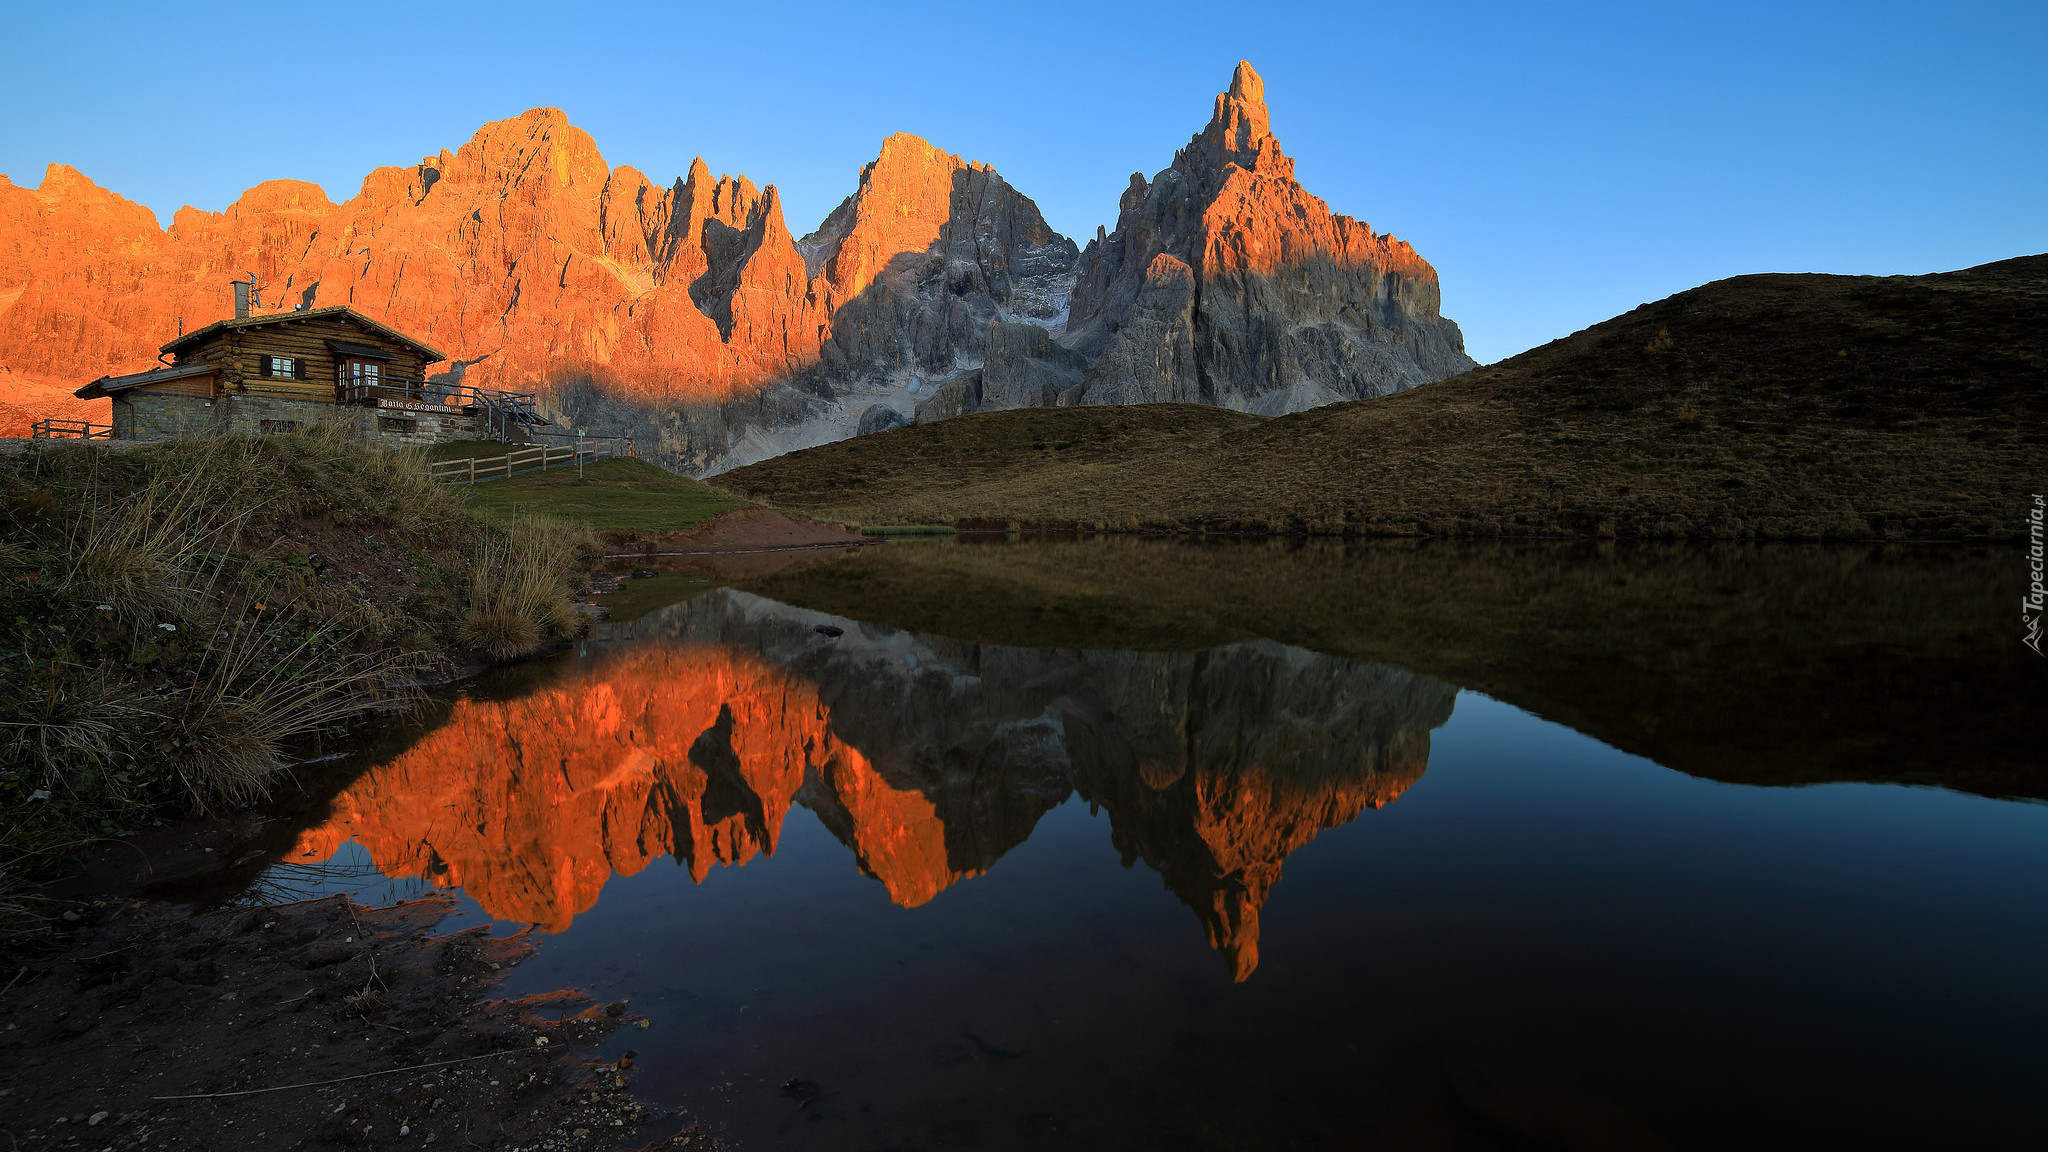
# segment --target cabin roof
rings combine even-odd
[[[94,399],[138,387],[186,378],[213,374],[219,370],[219,365],[208,361],[195,362],[119,376],[103,376],[75,391],[73,396],[83,399]]]
[[[287,324],[308,319],[345,319],[361,326],[372,334],[400,344],[423,355],[428,363],[447,359],[442,353],[389,327],[352,310],[346,306],[328,307],[218,321],[180,337],[162,346],[159,351],[167,353],[190,347],[207,336],[230,329],[245,329]]]

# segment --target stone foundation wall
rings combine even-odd
[[[211,436],[226,430],[230,418],[224,402],[182,395],[139,392],[130,392],[114,397],[112,404],[113,437],[117,439],[148,440]]]
[[[368,408],[360,410],[368,416],[368,431],[383,444],[395,447],[422,447],[462,440],[484,438],[477,418],[455,411],[440,413]]]
[[[306,430],[317,424],[337,422],[360,429],[361,419],[354,411],[328,403],[271,397],[236,395],[224,397],[216,403],[227,408],[226,430],[232,433],[252,435]]]
[[[388,447],[420,447],[483,436],[478,418],[452,410],[445,413],[363,408],[292,399],[238,395],[213,399],[162,393],[130,392],[113,399],[114,438],[141,440],[201,437],[226,433],[255,435],[304,430],[321,423],[342,423],[358,434]]]

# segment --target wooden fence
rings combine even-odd
[[[600,460],[630,455],[630,444],[610,439],[554,446],[537,446],[509,452],[502,457],[457,459],[434,462],[428,466],[433,480],[445,483],[470,484],[532,472],[563,468],[574,468]]]
[[[31,439],[112,439],[114,429],[109,425],[98,425],[83,421],[47,419],[31,424]]]

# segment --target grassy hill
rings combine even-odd
[[[717,477],[715,485],[767,506],[849,524],[981,523],[1011,527],[1415,535],[1573,534],[1598,537],[1820,539],[2016,538],[2024,498],[2048,478],[2048,256],[2030,256],[1951,273],[1911,277],[1756,275],[1723,280],[1664,299],[1506,361],[1399,395],[1269,419],[1189,405],[1021,410],[971,415],[793,453]]]
[[[586,464],[581,473],[572,465],[450,488],[478,510],[505,520],[528,514],[542,514],[574,521],[597,531],[667,532],[688,529],[723,512],[747,506],[747,502],[692,479],[676,475],[637,458],[619,457]],[[430,453],[432,459],[496,458],[517,447],[480,440],[436,446]]]

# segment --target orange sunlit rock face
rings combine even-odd
[[[560,376],[598,376],[653,396],[715,399],[790,370],[816,356],[821,321],[774,188],[759,192],[743,178],[713,180],[701,160],[673,188],[657,188],[632,167],[609,168],[590,137],[554,108],[486,125],[458,150],[369,173],[356,197],[336,205],[315,185],[290,180],[260,183],[219,214],[184,207],[164,231],[149,211],[56,164],[33,191],[0,181],[0,363],[28,372],[77,379],[150,367],[157,347],[176,335],[233,314],[228,282],[252,273],[263,290],[264,312],[344,303],[472,364],[469,382],[507,386]]]
[[[420,877],[442,887],[461,887],[493,916],[559,931],[594,904],[611,874],[634,875],[659,856],[673,856],[700,883],[714,864],[739,865],[774,849],[792,800],[810,772],[822,778],[823,796],[845,808],[860,831],[856,856],[900,904],[921,904],[958,877],[947,868],[942,828],[929,801],[883,784],[862,754],[835,738],[815,689],[761,662],[708,646],[638,650],[607,661],[594,676],[509,701],[460,700],[445,724],[400,756],[366,774],[335,799],[329,820],[303,834],[292,858],[323,861],[353,838],[387,875]]]
[[[1030,204],[987,170],[902,133],[889,138],[855,194],[799,252],[775,187],[712,173],[700,157],[672,187],[658,187],[631,166],[609,167],[591,139],[554,108],[484,125],[462,148],[368,174],[356,196],[337,205],[313,184],[279,179],[252,187],[222,213],[182,207],[165,230],[148,209],[99,186],[68,166],[52,164],[35,190],[0,177],[0,364],[20,375],[80,384],[98,375],[154,368],[160,344],[232,314],[231,281],[253,275],[261,290],[259,313],[344,304],[439,348],[472,384],[523,389],[594,383],[609,400],[631,405],[712,404],[743,397],[818,364],[842,304],[861,297],[893,259],[933,248],[953,218],[977,266],[1000,266],[1010,257],[1002,243],[976,249],[977,221],[995,212],[1009,245],[1060,243]],[[838,368],[875,357],[905,306],[869,300],[832,354]],[[47,408],[43,397],[16,389],[14,401]]]

